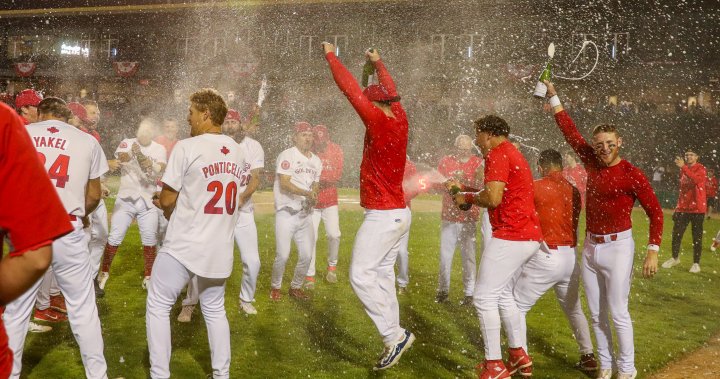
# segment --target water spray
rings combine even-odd
[[[558,75],[554,76],[561,79],[570,80],[581,80],[587,77],[594,71],[598,64],[599,60],[599,49],[595,43],[589,40],[584,40],[582,46],[580,50],[569,66],[575,63],[580,56],[588,45],[592,45],[594,47],[596,55],[594,64],[590,70],[585,75],[578,77],[565,77]]]

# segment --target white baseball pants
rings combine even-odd
[[[152,379],[170,378],[171,336],[169,314],[181,291],[188,282],[192,273],[178,261],[167,253],[159,253],[155,261],[148,291],[146,307],[146,325],[150,362],[150,375]],[[211,355],[211,364],[213,372],[213,378],[220,379],[229,378],[229,372],[231,352],[229,324],[226,315],[224,303],[225,285],[226,279],[216,279],[197,277],[198,289],[200,305],[207,329]]]
[[[583,262],[582,277],[593,327],[595,334],[601,369],[613,369],[613,348],[612,333],[609,321],[611,316],[618,340],[619,355],[616,362],[619,372],[630,373],[635,370],[634,361],[634,347],[632,322],[628,307],[628,301],[631,284],[635,245],[632,236],[632,229],[617,234],[615,241],[611,241],[610,236],[594,236],[598,238],[605,238],[606,243],[598,244],[591,240],[593,235],[589,234],[586,238],[583,251]]]
[[[239,297],[242,302],[253,302],[254,298],[258,276],[260,268],[260,264],[257,231],[253,212],[240,212],[237,224],[234,231],[235,240],[240,252],[240,256],[243,266],[243,272],[241,282],[241,287]]]
[[[104,200],[100,200],[98,207],[90,214],[90,223],[91,221],[89,246],[90,256],[90,262],[93,278],[95,278],[98,274],[103,257],[105,246],[108,241],[109,234],[108,215]]]
[[[484,251],[486,250],[489,243],[492,238],[492,227],[490,223],[489,216],[489,212],[485,209],[483,209],[481,219],[481,233],[483,237],[483,242],[482,246]]]
[[[475,255],[476,235],[477,228],[475,222],[458,222],[442,221],[441,228],[439,274],[437,292],[449,293],[452,262],[456,246],[459,245],[462,259],[464,293],[465,296],[472,296],[475,288],[475,277],[477,268]]]
[[[357,233],[354,243],[349,275],[352,288],[364,306],[367,313],[376,326],[386,346],[393,345],[405,331],[400,327],[399,316],[399,307],[395,287],[395,278],[394,265],[401,246],[401,241],[409,232],[411,214],[408,208],[388,210],[366,210],[364,220]]]
[[[588,322],[583,312],[579,295],[579,289],[581,269],[575,254],[575,248],[567,246],[559,246],[555,249],[550,249],[543,243],[540,248],[523,267],[515,284],[513,293],[522,318],[521,327],[522,346],[528,353],[527,340],[526,315],[542,295],[553,287],[556,297],[571,326],[581,355],[593,353],[593,349]]]
[[[316,272],[316,253],[317,241],[319,238],[318,232],[321,219],[324,225],[326,234],[328,251],[327,255],[328,267],[336,267],[338,260],[341,233],[340,231],[338,205],[326,208],[313,210],[312,217],[315,239],[313,246],[311,260],[307,276],[315,276]]]
[[[305,212],[299,212],[292,214],[286,210],[279,210],[276,214],[275,222],[276,244],[276,254],[273,266],[271,283],[271,287],[275,289],[281,288],[285,268],[291,249],[291,244],[294,239],[298,252],[298,258],[292,281],[289,286],[294,289],[301,288],[311,260],[312,248],[315,238],[313,231],[312,217]]]
[[[186,296],[182,302],[182,306],[197,305],[199,296],[198,289],[198,280],[196,275],[192,274],[187,284],[186,292]]]
[[[38,289],[35,307],[39,310],[44,310],[50,307],[51,296],[55,296],[60,295],[61,292],[51,265],[40,280],[40,286]]]
[[[138,228],[140,232],[141,240],[143,246],[155,246],[157,242],[158,218],[155,206],[148,207],[143,199],[139,199],[131,200],[118,198],[115,203],[111,221],[110,233],[108,239],[108,244],[115,246],[119,246],[122,242],[133,219],[137,219]]]
[[[514,348],[523,346],[521,334],[524,328],[521,324],[523,320],[514,298],[513,293],[514,278],[522,267],[538,250],[540,243],[533,241],[510,241],[492,237],[481,257],[474,295],[474,303],[480,322],[484,342],[485,360],[492,360],[502,359],[500,334],[501,328],[501,321],[505,328],[509,347]]]
[[[158,220],[157,239],[157,251],[159,251],[162,245],[167,230],[168,224],[168,220],[165,218],[163,210],[158,208],[154,208],[157,213]]]
[[[412,212],[408,220],[408,233],[403,236],[400,241],[399,249],[396,262],[398,267],[397,282],[399,287],[407,287],[409,283],[409,235],[410,229],[412,222]]]
[[[78,219],[73,221],[74,231],[67,235],[53,242],[52,267],[58,283],[65,298],[70,326],[79,347],[87,379],[107,378],[107,366],[103,352],[104,345],[92,281],[87,240],[81,221]],[[21,373],[23,349],[33,308],[41,280],[17,299],[7,305],[3,318],[9,341],[8,345],[14,353],[13,369],[10,378],[19,378]]]

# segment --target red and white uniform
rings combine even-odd
[[[276,255],[273,265],[271,285],[272,289],[280,289],[286,264],[291,250],[291,242],[294,240],[298,250],[298,260],[290,286],[293,290],[301,288],[310,263],[313,246],[315,239],[311,215],[312,211],[305,206],[305,197],[283,191],[280,186],[280,179],[278,175],[286,175],[291,177],[291,183],[303,190],[310,191],[315,183],[320,181],[322,169],[322,162],[316,155],[311,152],[309,157],[304,154],[296,147],[292,147],[281,152],[277,159],[276,176],[273,190],[276,214],[275,222],[276,248]]]
[[[565,167],[563,170],[563,175],[580,193],[582,202],[582,206],[585,207],[585,202],[587,186],[587,173],[583,166],[578,164],[574,167]]]
[[[360,196],[361,206],[366,209],[364,220],[356,235],[351,262],[350,273],[351,285],[380,333],[386,345],[393,345],[404,336],[405,330],[400,327],[398,302],[394,287],[395,276],[393,267],[400,247],[400,241],[409,231],[411,214],[406,205],[402,186],[408,138],[408,123],[406,113],[399,102],[393,102],[390,107],[394,117],[389,117],[369,101],[352,75],[331,51],[326,57],[336,83],[358,114],[366,127],[360,175]],[[382,60],[374,63],[379,81],[390,96],[397,96],[395,85]]]
[[[315,152],[322,162],[322,171],[320,179],[320,189],[318,195],[318,200],[312,215],[315,238],[310,265],[307,274],[310,277],[314,276],[316,271],[316,250],[320,221],[322,220],[326,234],[328,251],[327,258],[327,265],[330,270],[334,269],[337,265],[341,237],[339,221],[337,185],[342,176],[343,170],[343,161],[344,155],[340,146],[332,142],[328,141],[324,150]]]
[[[492,231],[492,237],[486,246],[481,259],[474,294],[474,302],[479,318],[485,344],[485,360],[502,359],[500,340],[501,321],[507,328],[508,344],[510,348],[522,347],[522,317],[513,295],[513,279],[522,266],[538,251],[542,237],[538,216],[535,211],[532,176],[529,165],[518,149],[507,140],[490,150],[485,159],[484,179],[486,184],[490,182],[504,182],[505,186],[501,202],[496,208],[488,210]]]
[[[477,225],[482,209],[474,204],[469,210],[465,211],[458,209],[448,191],[443,191],[440,238],[440,250],[438,284],[437,292],[448,293],[450,288],[450,276],[455,249],[459,246],[462,259],[464,296],[472,296],[475,286],[475,277],[477,269],[476,260],[476,239]],[[474,155],[465,160],[453,155],[449,155],[442,158],[438,165],[438,171],[445,177],[454,177],[463,185],[475,188],[480,186],[477,177],[477,173],[482,164],[482,159]]]
[[[152,378],[170,378],[171,339],[169,314],[180,292],[186,285],[192,275],[196,275],[199,297],[208,332],[214,378],[228,378],[230,363],[230,333],[224,305],[225,281],[230,276],[233,265],[233,234],[239,214],[237,204],[242,170],[246,167],[242,150],[232,138],[218,134],[204,134],[177,142],[162,178],[163,183],[178,192],[176,206],[170,218],[165,239],[156,259],[148,291],[146,310],[146,326],[151,367],[150,374]]]
[[[109,235],[109,228],[107,208],[103,199],[101,199],[99,204],[90,215],[90,227],[85,232],[90,234],[89,248],[90,252],[90,260],[92,271],[92,277],[95,278],[99,271],[103,256],[104,249]],[[82,127],[79,129],[93,136],[101,144],[101,138],[99,134],[95,129],[91,131]],[[49,306],[49,297],[47,306]],[[40,294],[44,291],[41,289]],[[43,309],[39,307],[37,309]]]
[[[171,153],[174,147],[179,141],[178,139],[171,140],[164,135],[158,135],[154,140],[154,142],[158,143],[164,147],[167,155],[167,159],[169,159]]]
[[[0,177],[14,179],[0,181],[0,201],[3,205],[0,209],[0,242],[7,232],[14,250],[9,253],[10,257],[19,256],[30,250],[34,250],[49,245],[58,238],[73,231],[73,227],[53,185],[48,179],[47,170],[37,158],[37,153],[25,129],[23,121],[6,105],[0,103],[0,158]],[[13,354],[8,345],[8,338],[4,325],[0,321],[0,377],[5,378],[9,377],[13,366]],[[2,243],[0,243],[0,255],[2,255]],[[27,319],[23,322],[27,328]]]
[[[108,170],[107,162],[99,144],[94,138],[70,125],[60,121],[50,120],[27,125],[27,129],[39,155],[74,227],[73,231],[53,243],[52,269],[65,298],[70,325],[78,343],[87,378],[106,378],[107,367],[103,353],[103,341],[92,281],[87,238],[80,218],[85,216],[85,193],[87,184],[90,179],[97,179]],[[36,285],[7,306],[4,318],[8,333],[10,347],[15,353],[12,378],[20,377],[23,349],[29,319],[40,283]]]
[[[632,236],[631,214],[634,203],[638,200],[650,219],[649,244],[660,245],[663,226],[663,214],[659,203],[647,179],[641,171],[625,160],[609,168],[596,156],[593,148],[582,136],[566,111],[555,113],[555,119],[566,140],[583,162],[588,173],[587,204],[586,214],[587,234],[583,251],[583,265],[582,276],[596,340],[601,369],[610,369],[615,366],[623,373],[635,372],[634,357],[633,327],[628,307],[628,302],[635,246]],[[618,340],[619,354],[614,365],[612,334],[608,318],[611,314]]]
[[[564,172],[555,171],[534,182],[534,200],[544,238],[544,242],[538,251],[523,267],[512,291],[523,319],[542,295],[552,288],[570,324],[581,355],[594,353],[588,322],[583,312],[579,295],[581,269],[576,257],[577,227],[581,210],[581,192],[564,178]],[[527,335],[526,324],[523,320],[522,325],[523,347],[527,353]]]

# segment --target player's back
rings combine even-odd
[[[85,216],[85,191],[88,180],[97,178],[107,170],[107,164],[99,144],[93,137],[66,123],[56,120],[48,120],[27,125],[27,129],[38,152],[40,160],[48,171],[49,176],[57,191],[68,213],[80,217]],[[99,170],[103,171],[98,174]]]
[[[176,206],[170,219],[164,243],[161,251],[171,254],[193,272],[198,275],[211,278],[227,278],[232,270],[233,246],[233,233],[238,214],[237,205],[241,176],[245,163],[244,155],[238,144],[228,136],[216,134],[205,134],[180,141],[172,151],[162,182],[179,192]]]

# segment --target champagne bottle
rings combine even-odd
[[[457,185],[453,185],[450,189],[449,191],[451,195],[451,196],[455,196],[457,194],[461,192],[461,188]],[[472,204],[466,203],[465,203],[458,206],[461,210],[465,211],[469,210],[472,206]]]
[[[362,76],[362,85],[363,87],[367,87],[369,83],[369,77],[375,74],[375,67],[373,63],[369,58],[364,65],[363,67]],[[371,48],[370,51],[371,53],[375,50]]]
[[[551,69],[552,59],[550,59],[546,65],[539,78],[534,91],[533,96],[541,99],[545,97],[547,92],[547,86],[542,81],[551,79]]]

